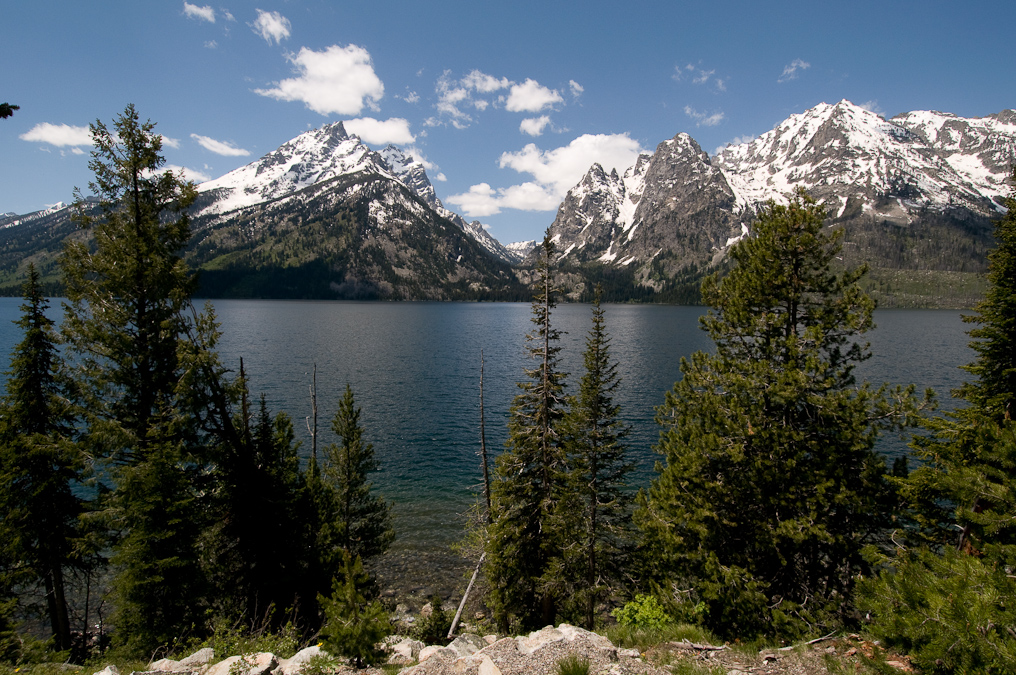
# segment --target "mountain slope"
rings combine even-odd
[[[652,155],[642,155],[622,178],[595,165],[565,197],[550,231],[557,240],[564,261],[628,269],[633,282],[658,289],[678,278],[691,280],[722,259],[730,245],[749,232],[756,210],[769,199],[785,203],[800,186],[825,204],[831,223],[845,228],[844,258],[848,264],[869,263],[878,277],[879,270],[975,273],[985,270],[985,254],[991,244],[991,221],[1002,213],[1001,198],[1008,193],[1009,168],[1016,157],[1016,112],[1010,110],[983,118],[965,119],[938,112],[907,113],[889,120],[844,100],[834,105],[824,104],[789,118],[755,140],[726,148],[710,159],[686,133],[660,144]]]

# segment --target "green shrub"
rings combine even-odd
[[[637,594],[634,600],[627,603],[623,607],[613,610],[611,614],[622,626],[638,628],[659,628],[668,624],[674,623],[673,619],[668,615],[655,596],[641,594]]]
[[[422,618],[414,628],[412,636],[428,645],[446,645],[449,641],[447,637],[453,617],[442,609],[442,597],[435,595],[430,598],[430,603],[433,609],[430,616]]]
[[[364,570],[359,556],[352,558],[347,552],[344,556],[344,578],[333,580],[333,595],[329,598],[319,597],[319,602],[324,609],[326,620],[321,633],[323,649],[330,654],[349,658],[357,668],[383,661],[385,652],[376,646],[392,633],[388,613],[378,601],[368,603],[362,591],[369,586],[369,579]]]

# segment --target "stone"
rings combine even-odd
[[[152,671],[166,672],[180,670],[182,664],[178,661],[166,658],[163,658],[150,664],[148,668]]]
[[[453,650],[461,657],[471,655],[486,647],[487,643],[481,637],[471,634],[462,634],[447,646]]]
[[[422,663],[436,655],[440,656],[442,660],[453,661],[459,658],[459,654],[455,651],[451,649],[437,645],[427,646],[420,650],[418,657],[419,662]]]
[[[404,637],[395,642],[389,644],[388,648],[391,653],[389,657],[389,663],[398,664],[403,664],[418,660],[421,651],[425,646],[423,642],[408,637]]]
[[[273,653],[262,652],[230,657],[211,666],[202,675],[267,675],[278,666],[278,661]],[[236,669],[231,672],[234,667],[236,663]]]
[[[185,658],[179,661],[180,665],[186,667],[200,667],[211,663],[215,657],[213,649],[207,647],[198,650]]]
[[[433,613],[434,609],[430,601],[421,608],[419,615],[425,618],[429,618]]]
[[[120,675],[118,668],[114,665],[107,665],[105,668],[93,674],[95,675]]]
[[[280,660],[274,670],[271,671],[273,675],[297,675],[302,672],[312,659],[318,656],[328,657],[327,653],[317,645],[302,649],[291,657],[287,659]]]

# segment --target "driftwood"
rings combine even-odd
[[[810,640],[811,641],[803,642],[798,644],[780,648],[778,651],[790,651],[800,646],[806,646],[832,639],[837,635],[836,630],[828,635]]]
[[[447,635],[448,640],[452,638],[454,634],[470,592],[476,580],[479,571],[485,559],[485,551],[481,556],[477,565],[468,584],[465,592],[460,602]]]
[[[680,642],[670,642],[669,644],[679,649],[698,651],[720,651],[728,649],[727,645],[718,646],[691,642],[687,640],[683,640]]]

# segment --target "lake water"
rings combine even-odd
[[[310,413],[311,371],[317,365],[320,446],[333,440],[329,424],[347,382],[353,387],[368,442],[372,442],[383,471],[373,477],[379,492],[394,503],[397,536],[392,555],[407,571],[425,559],[435,566],[458,566],[448,547],[461,537],[465,513],[474,501],[481,474],[478,456],[480,354],[484,355],[484,388],[487,446],[494,454],[504,447],[508,408],[527,367],[533,366],[525,351],[525,334],[532,328],[529,303],[375,303],[304,301],[217,300],[213,303],[223,331],[219,352],[225,365],[237,370],[242,356],[254,396],[264,391],[271,410],[292,416],[303,455],[309,454],[310,437],[304,420]],[[705,308],[649,305],[606,305],[606,323],[622,382],[617,398],[624,419],[634,427],[628,442],[639,467],[633,482],[647,486],[656,457],[652,447],[659,435],[653,412],[678,377],[681,358],[712,346],[697,322]],[[947,393],[962,382],[965,373],[957,368],[974,358],[960,312],[943,310],[881,310],[876,313],[877,328],[867,335],[874,356],[858,368],[859,379],[934,388],[944,408],[952,406]],[[581,357],[590,321],[589,305],[559,305],[551,319],[563,331],[561,363],[572,384],[581,377]],[[9,322],[18,318],[19,299],[0,298],[0,354],[9,354],[21,331]],[[880,440],[879,449],[891,457],[906,450],[906,441],[894,436]]]

